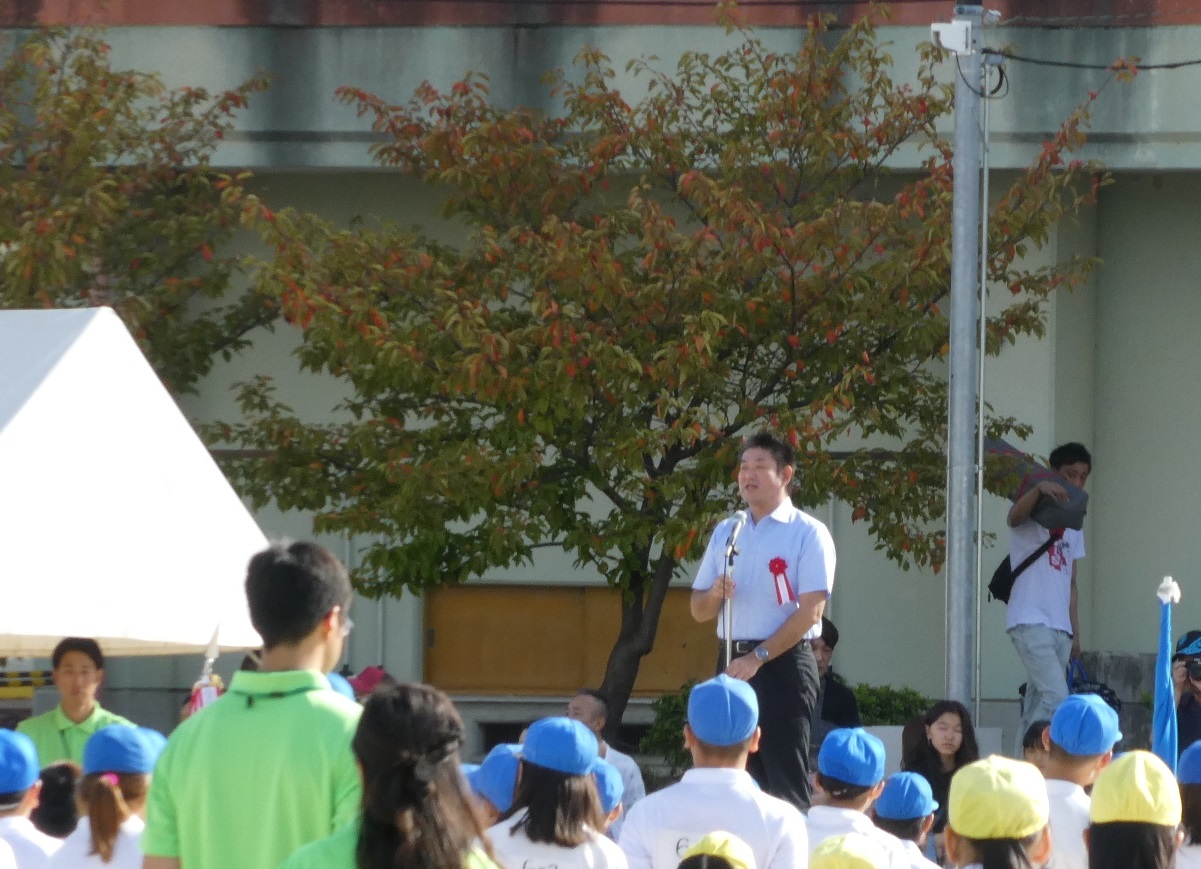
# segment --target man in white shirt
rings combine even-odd
[[[675,869],[688,849],[712,831],[725,831],[747,843],[754,853],[756,869],[789,869],[806,865],[808,852],[805,818],[795,807],[760,790],[746,771],[747,757],[758,748],[760,733],[758,726],[758,703],[754,691],[746,682],[722,675],[692,688],[683,738],[693,757],[694,767],[685,773],[681,781],[644,798],[628,812],[619,840],[631,869]]]
[[[758,698],[762,736],[759,752],[752,756],[747,770],[766,791],[806,811],[810,804],[809,779],[810,728],[818,693],[818,669],[810,642],[822,634],[821,617],[833,587],[836,556],[832,537],[824,524],[793,506],[789,493],[795,470],[795,452],[790,444],[766,430],[746,438],[739,453],[738,490],[748,507],[743,525],[734,517],[717,524],[692,584],[691,615],[699,622],[716,621],[718,638],[731,640],[731,660],[725,661],[724,645],[718,671],[751,684]],[[732,568],[726,554],[735,529],[739,528]],[[730,624],[726,624],[726,603],[730,610]]]
[[[623,812],[613,824],[609,832],[612,839],[617,839],[626,813],[639,800],[645,796],[645,786],[640,769],[633,758],[615,749],[603,739],[602,732],[607,722],[609,711],[608,700],[600,692],[584,688],[567,704],[566,717],[579,721],[589,728],[598,739],[599,756],[620,772],[623,789],[622,804]]]
[[[899,839],[910,859],[910,865],[915,869],[939,869],[938,864],[926,858],[922,850],[926,844],[939,804],[934,800],[930,785],[923,775],[911,772],[900,772],[889,777],[873,807],[873,813],[876,826]]]
[[[1090,860],[1083,833],[1089,826],[1090,799],[1085,790],[1092,785],[1099,773],[1112,759],[1114,746],[1122,737],[1117,713],[1096,694],[1075,694],[1061,703],[1043,737],[1048,752],[1045,774],[1050,811],[1050,827],[1052,835],[1052,858],[1048,866],[1054,869],[1087,869]]]
[[[843,728],[832,731],[824,741],[818,757],[818,771],[815,777],[817,792],[815,802],[807,817],[810,854],[826,839],[849,833],[860,833],[877,840],[889,853],[889,863],[879,869],[909,869],[910,860],[900,840],[874,825],[866,813],[881,793],[884,785],[885,749],[881,741],[861,728]]]
[[[1065,673],[1069,660],[1081,656],[1081,641],[1078,616],[1077,561],[1085,557],[1084,533],[1071,528],[1047,529],[1030,518],[1041,497],[1064,501],[1069,497],[1066,489],[1055,480],[1043,479],[1029,486],[1012,505],[1007,518],[1010,529],[1010,563],[1015,568],[1050,541],[1049,547],[1015,579],[1007,608],[1006,629],[1028,673],[1018,740],[1036,720],[1049,720],[1069,692]],[[1091,455],[1080,443],[1065,443],[1052,451],[1048,459],[1051,469],[1070,484],[1083,489],[1092,470]]]
[[[61,845],[60,841],[44,834],[36,829],[28,817],[37,806],[41,785],[39,779],[39,760],[34,742],[24,734],[9,730],[0,729],[0,842],[12,850],[17,869],[44,869],[49,863],[50,858]],[[4,866],[4,858],[0,855],[0,867]]]

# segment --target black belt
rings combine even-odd
[[[766,640],[736,640],[732,642],[732,652],[736,655],[743,655],[751,653],[757,647],[762,644]],[[797,645],[802,647],[807,645],[809,641],[803,638]]]

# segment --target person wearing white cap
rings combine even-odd
[[[516,796],[507,817],[486,831],[497,862],[510,869],[554,866],[558,869],[626,869],[626,859],[620,848],[603,834],[604,817],[593,773],[598,756],[598,744],[595,735],[582,723],[565,717],[540,719],[530,726],[523,741]]]
[[[79,784],[78,796],[82,810],[79,824],[47,865],[52,869],[140,869],[143,857],[140,842],[145,825],[143,820],[145,801],[152,772],[166,742],[166,738],[152,729],[116,724],[101,728],[89,738],[83,749],[83,775]]]
[[[39,778],[39,760],[34,742],[22,733],[0,729],[0,844],[12,850],[18,869],[42,869],[47,866],[50,858],[61,845],[60,841],[37,830],[30,820],[30,814],[38,804],[41,785]],[[5,864],[0,857],[0,867]]]
[[[817,799],[808,816],[810,855],[825,839],[849,833],[859,833],[876,840],[889,855],[888,869],[908,869],[912,862],[900,840],[874,825],[866,813],[883,790],[884,784],[885,749],[881,741],[861,728],[841,728],[833,731],[826,737],[818,756],[818,771],[815,777]]]
[[[758,705],[755,693],[748,683],[722,675],[693,687],[689,697],[684,740],[693,757],[693,768],[686,772],[680,782],[645,797],[628,812],[619,840],[632,869],[675,869],[690,846],[715,830],[723,830],[745,841],[752,848],[757,869],[790,869],[807,863],[808,846],[804,816],[792,805],[760,790],[746,770],[747,758],[759,746]]]
[[[1089,825],[1090,798],[1084,789],[1091,787],[1100,772],[1112,759],[1114,746],[1122,737],[1117,713],[1096,694],[1076,694],[1070,696],[1059,706],[1042,738],[1047,751],[1045,774],[1050,811],[1050,827],[1052,835],[1052,866],[1056,869],[1088,869],[1089,858],[1083,834]]]

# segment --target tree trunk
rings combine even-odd
[[[677,564],[673,558],[662,555],[651,569],[630,584],[631,600],[623,601],[620,631],[609,657],[601,690],[607,697],[609,704],[609,715],[603,734],[607,742],[616,738],[638,674],[642,658],[652,650],[664,601]]]

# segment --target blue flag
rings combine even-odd
[[[1177,762],[1178,733],[1172,672],[1172,647],[1171,604],[1161,596],[1160,631],[1156,667],[1154,710],[1152,726],[1152,749],[1175,774]]]

